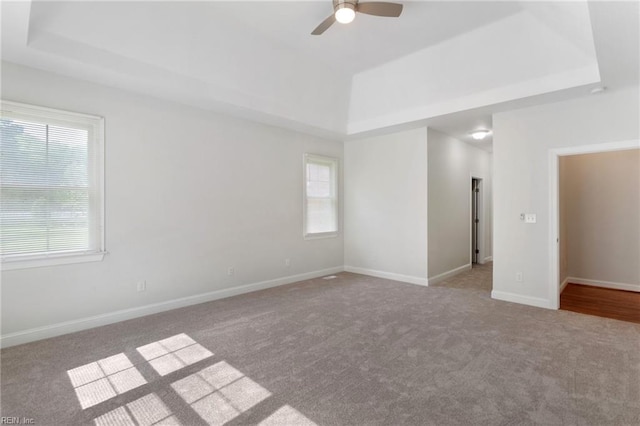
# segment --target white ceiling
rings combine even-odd
[[[380,65],[495,21],[520,11],[522,7],[517,2],[496,2],[492,3],[468,2],[431,2],[403,1],[404,9],[400,18],[393,19],[358,14],[354,23],[347,25],[335,24],[321,36],[309,36],[310,31],[333,12],[331,0],[326,1],[278,2],[216,2],[210,6],[216,10],[216,15],[230,20],[244,28],[249,28],[261,37],[291,49],[303,57],[323,62],[339,71],[350,75]]]
[[[359,14],[351,25],[334,24],[323,36],[311,36],[310,31],[331,13],[331,1],[295,1],[103,2],[2,2],[2,59],[108,85],[328,137],[341,139],[425,123],[466,141],[474,128],[491,126],[491,114],[497,110],[583,94],[601,81],[609,87],[638,84],[638,3],[532,2],[503,1],[487,2],[402,1],[405,10],[397,20]],[[490,149],[490,139],[481,146]]]

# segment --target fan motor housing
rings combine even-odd
[[[355,12],[356,10],[357,0],[333,0],[334,12],[338,11],[340,9],[347,8],[351,9]]]

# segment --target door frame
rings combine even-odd
[[[478,224],[478,230],[477,243],[478,247],[477,264],[485,264],[485,233],[484,188],[484,177],[479,176],[478,174],[472,173],[468,182],[472,183],[473,179],[478,180],[479,195],[477,208],[479,221]],[[473,250],[472,246],[473,238],[473,226],[471,226],[471,221],[469,220],[470,227],[469,236],[470,237],[469,244],[469,267],[473,266]],[[469,218],[470,220],[473,213],[473,193],[471,190],[469,200]]]
[[[559,157],[565,156],[627,150],[640,148],[640,140],[621,141],[551,149],[549,151],[549,241],[549,285],[548,290],[550,309],[559,309],[560,299],[560,293],[559,240],[559,170]]]

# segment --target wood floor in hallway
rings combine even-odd
[[[586,314],[609,318],[636,323],[640,323],[640,293],[628,291],[617,290],[569,283],[563,291],[560,298],[560,309]]]

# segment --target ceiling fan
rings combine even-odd
[[[333,0],[334,13],[323,21],[320,25],[313,30],[312,35],[319,35],[326,31],[334,22],[345,23],[349,23],[353,21],[356,12],[377,16],[386,17],[399,17],[403,9],[403,4],[384,2],[369,2],[361,3],[357,0]]]

